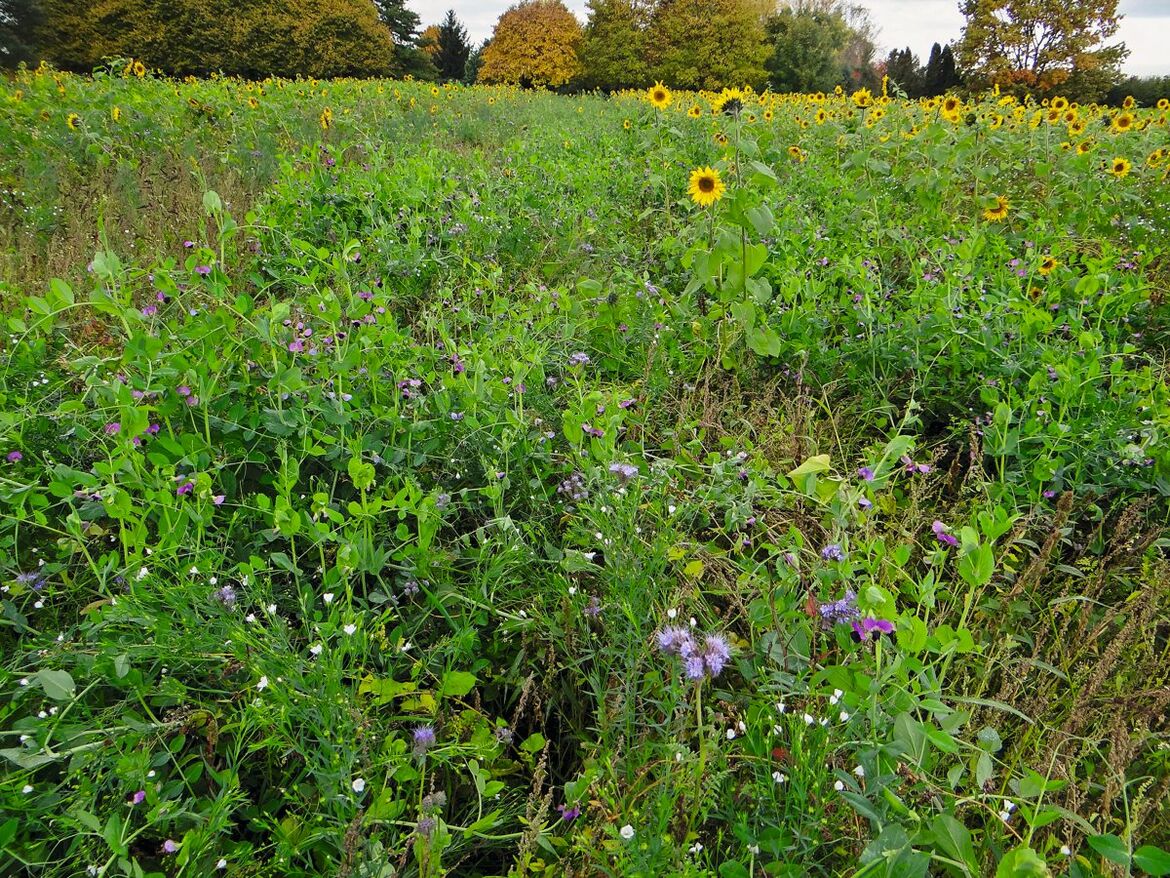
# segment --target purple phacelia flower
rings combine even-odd
[[[843,561],[845,557],[844,551],[840,545],[835,543],[829,543],[821,551],[822,558],[829,561]]]
[[[561,813],[562,820],[567,823],[573,821],[581,814],[581,810],[579,806],[574,806],[568,807],[564,805],[558,805],[557,808]]]
[[[20,462],[23,458],[23,454],[18,450],[13,450],[8,453],[6,457],[7,461],[11,463],[15,463]]]
[[[856,593],[847,589],[842,598],[838,600],[820,605],[819,613],[823,620],[831,624],[850,622],[856,619],[859,614],[856,604]]]
[[[609,465],[608,469],[610,473],[617,476],[622,483],[627,483],[639,474],[637,467],[628,463],[620,462],[616,462]]]
[[[132,794],[129,801],[132,806],[141,804],[146,799],[146,791],[141,789]]]
[[[208,276],[212,270],[210,266],[206,265],[199,265],[194,268],[196,273],[202,276]]]
[[[416,756],[421,756],[425,754],[429,748],[436,743],[436,734],[433,726],[427,725],[422,725],[414,729],[412,734],[413,746],[413,751]]]
[[[589,356],[583,352],[576,352],[571,354],[568,360],[570,367],[582,366],[590,362]]]
[[[120,432],[121,426],[119,422],[109,422],[104,427],[104,432],[108,435],[115,435]]]
[[[711,677],[717,677],[722,671],[730,659],[730,647],[727,642],[721,635],[706,635],[704,647],[703,660]]]

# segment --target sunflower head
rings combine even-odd
[[[714,137],[715,144],[721,147],[725,147],[728,143],[728,137],[726,133],[722,132],[717,132]]]
[[[135,61],[132,67],[132,71],[135,76],[139,78],[143,78],[147,72],[144,64],[140,61]]]
[[[996,195],[988,206],[983,212],[984,219],[991,222],[999,222],[1004,220],[1008,215],[1010,208],[1010,203],[1006,197],[1001,195]]]
[[[1114,131],[1123,133],[1132,129],[1135,121],[1134,117],[1131,113],[1123,112],[1113,118],[1111,126]]]
[[[77,130],[80,120],[80,116],[75,113],[69,113],[66,119],[67,127],[71,130]]]
[[[1093,149],[1094,145],[1092,141],[1087,139],[1077,143],[1076,150],[1077,155],[1085,155]]]
[[[1121,179],[1128,175],[1132,166],[1130,162],[1125,157],[1116,157],[1109,163],[1109,173],[1119,179]]]
[[[957,97],[953,96],[949,96],[944,99],[942,106],[942,112],[948,116],[952,116],[958,114],[962,104],[961,100]]]
[[[1151,167],[1156,167],[1160,165],[1166,157],[1168,153],[1167,147],[1160,147],[1149,154],[1147,158],[1147,165]]]
[[[800,147],[796,145],[790,145],[787,150],[789,157],[800,162],[804,162],[806,158],[806,155]]]
[[[731,116],[737,116],[744,106],[744,92],[738,88],[724,88],[712,101],[712,109],[715,114],[721,113]]]
[[[1069,107],[1069,103],[1066,98],[1058,96],[1052,99],[1050,106],[1052,108],[1059,111],[1063,111]]]
[[[330,107],[325,107],[320,114],[320,125],[323,130],[329,130],[333,119],[333,112]]]
[[[121,115],[121,110],[119,106],[114,106],[111,110],[111,118],[114,123],[120,121]]]
[[[651,105],[660,110],[669,106],[673,99],[670,90],[660,81],[649,88],[647,92],[647,98]]]
[[[696,104],[690,107],[687,112],[688,117],[694,119],[699,119],[702,115],[702,111],[699,106]]]
[[[816,124],[821,125],[825,123],[828,117],[826,111],[822,108],[817,111],[815,118]]]
[[[711,167],[700,167],[692,171],[689,179],[688,194],[695,203],[703,207],[711,206],[722,197],[725,191],[725,187],[717,170]]]
[[[1135,99],[1131,94],[1123,100],[1122,107],[1127,110],[1134,108],[1135,104]]]
[[[629,131],[632,127],[631,119],[625,118],[622,123],[623,130]]]
[[[1161,110],[1165,110],[1170,109],[1170,99],[1166,98],[1162,98],[1157,101],[1156,105],[1157,109]]]
[[[1057,260],[1050,255],[1046,255],[1042,260],[1038,268],[1039,273],[1046,276],[1052,273],[1059,264]]]

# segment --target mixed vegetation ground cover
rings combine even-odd
[[[999,99],[900,101],[878,94],[620,94],[609,98],[383,81],[170,81],[117,67],[89,78],[31,70],[0,86],[0,576],[0,872],[17,875],[713,875],[1018,876],[1170,873],[1170,579],[1167,354],[1168,112]]]

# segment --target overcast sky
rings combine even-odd
[[[944,42],[959,37],[964,19],[958,11],[958,0],[859,0],[869,8],[878,27],[882,57],[891,48],[908,46],[925,61],[933,42]],[[1124,15],[1118,35],[1131,51],[1125,65],[1125,72],[1139,75],[1170,74],[1170,0],[1120,0],[1119,11]],[[408,0],[409,4],[422,18],[424,26],[438,21],[448,8],[453,8],[466,27],[472,40],[477,43],[490,35],[497,19],[516,0]],[[564,0],[583,22],[585,18],[585,0]]]

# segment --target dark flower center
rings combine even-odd
[[[699,190],[704,193],[709,193],[713,191],[715,187],[715,183],[713,178],[708,176],[699,177],[698,186]]]

